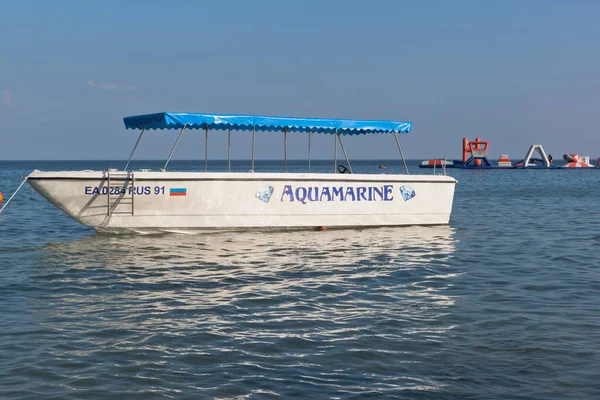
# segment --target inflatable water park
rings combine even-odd
[[[513,161],[506,155],[502,155],[495,165],[488,159],[487,154],[489,146],[489,142],[477,138],[473,141],[469,141],[465,136],[462,146],[462,160],[451,160],[441,159],[425,160],[421,162],[420,168],[450,168],[473,169],[591,169],[596,169],[600,168],[600,156],[597,160],[596,165],[590,163],[590,157],[577,154],[563,154],[564,163],[559,164],[555,164],[551,155],[546,153],[541,144],[535,144],[531,145],[524,158]]]

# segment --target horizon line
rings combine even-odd
[[[127,162],[127,159],[112,159],[108,158],[106,159],[1,159],[0,162],[12,162],[21,161],[34,162],[39,161],[43,162],[48,161],[118,161]],[[350,161],[402,161],[402,159],[355,159]],[[167,161],[164,159],[140,159],[136,160],[131,160],[131,162],[162,161]],[[171,162],[176,161],[192,161],[205,162],[205,159],[171,159]],[[311,159],[311,162],[332,162],[333,159]],[[255,159],[255,162],[260,161],[277,161],[284,162],[284,159]],[[304,162],[308,162],[308,159],[288,159],[287,162],[294,162],[299,161]],[[228,159],[208,159],[209,163],[212,161],[223,161],[227,163]],[[246,161],[251,162],[251,159],[231,159],[231,161]],[[406,158],[405,161],[421,161],[421,159],[412,159]],[[345,159],[338,159],[339,162],[345,162]]]

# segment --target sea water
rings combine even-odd
[[[197,235],[118,236],[97,234],[56,209],[26,185],[0,216],[0,398],[55,399],[285,398],[528,399],[600,398],[600,170],[521,170],[499,171],[447,170],[458,182],[450,226],[283,232],[214,233]],[[88,162],[0,162],[0,188],[6,199],[31,170],[66,170],[122,168],[122,161]],[[402,173],[403,164],[396,162],[364,161],[352,163],[356,173]],[[203,170],[203,161],[172,161],[169,170]],[[283,162],[258,162],[255,171],[281,171]],[[332,172],[333,162],[312,162],[312,172]],[[148,160],[132,167],[158,170],[162,163]],[[289,171],[306,171],[306,162],[288,162]],[[233,170],[248,171],[250,162],[233,162]],[[227,162],[211,162],[211,170],[227,170]],[[413,161],[410,172],[431,174],[433,170],[419,170]]]

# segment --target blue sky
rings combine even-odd
[[[575,152],[595,158],[600,155],[596,117],[600,110],[600,54],[598,50],[600,2],[575,0],[421,1],[121,1],[0,1],[0,159],[127,159],[137,134],[123,129],[123,116],[163,111],[178,111],[368,119],[412,120],[414,132],[401,138],[407,158],[460,157],[461,137],[489,139],[491,156],[507,153],[514,158],[522,157],[531,143],[541,143],[551,153]],[[397,152],[392,136],[378,135],[349,139],[345,143],[351,158],[396,158]],[[136,157],[166,159],[177,133],[158,131],[146,136]],[[204,154],[203,135],[192,132],[184,136],[175,158],[202,159]],[[282,137],[266,133],[257,139],[257,157],[274,159],[282,157]],[[216,132],[210,137],[209,158],[227,158],[226,135]],[[332,158],[332,137],[323,135],[313,141],[313,158]],[[249,133],[234,133],[233,158],[249,158]],[[289,158],[305,158],[307,137],[299,134],[289,137]]]

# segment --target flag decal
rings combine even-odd
[[[185,188],[170,188],[170,196],[186,196],[187,189]]]

